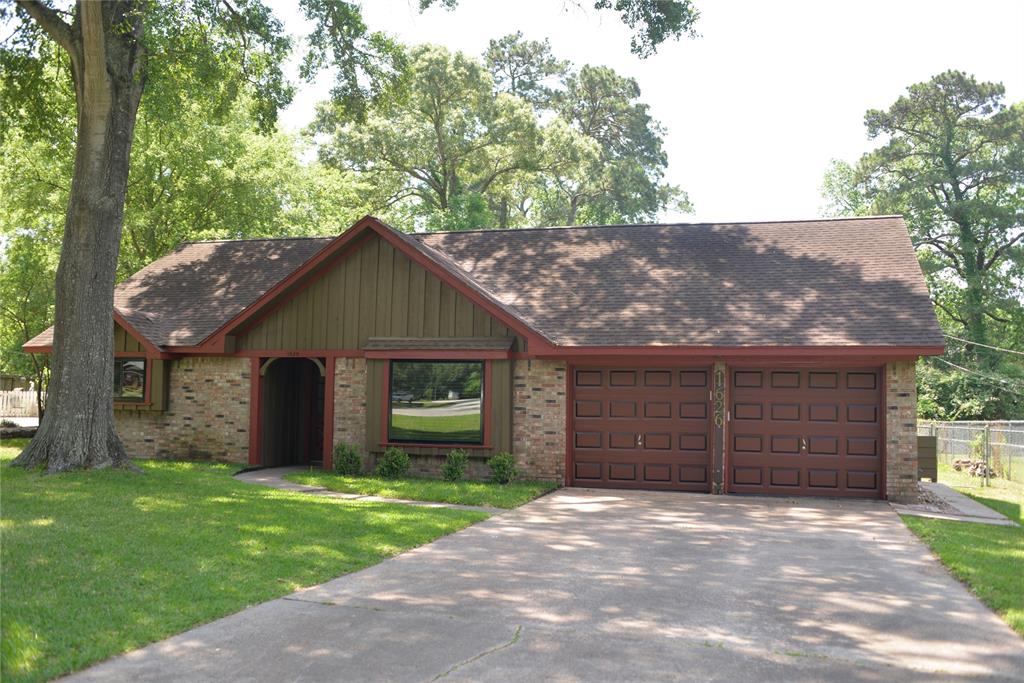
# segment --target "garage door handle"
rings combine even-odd
[[[801,440],[802,444],[802,449],[805,451],[809,450],[808,449],[807,440],[806,438],[802,438]]]

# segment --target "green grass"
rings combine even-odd
[[[391,439],[410,441],[436,441],[440,439],[447,443],[473,442],[480,440],[481,430],[481,418],[479,414],[434,416],[393,414],[391,418],[390,435]]]
[[[557,487],[556,483],[550,482],[518,481],[503,485],[487,482],[464,481],[448,482],[442,480],[421,478],[386,479],[370,476],[344,476],[322,471],[312,471],[287,474],[284,479],[298,483],[326,488],[333,491],[411,500],[440,502],[467,505],[487,506],[510,509],[523,504]]]
[[[0,448],[0,484],[3,506],[0,518],[2,601],[2,680],[33,681],[49,679],[256,604],[364,567],[487,518],[478,512],[347,501],[286,492],[242,483],[231,477],[237,466],[169,461],[139,461],[143,474],[115,471],[46,475],[6,465],[25,443],[6,440]]]
[[[1018,633],[1024,636],[1024,527],[1005,527],[903,516],[904,523],[939,556],[940,560],[986,604],[996,612]],[[940,465],[939,480],[1024,526],[1024,484],[1001,479],[991,479],[992,486],[981,488],[981,480]]]

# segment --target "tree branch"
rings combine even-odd
[[[71,26],[61,18],[60,14],[41,0],[16,0],[17,4],[56,42],[71,55],[75,56],[75,43]]]

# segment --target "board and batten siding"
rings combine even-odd
[[[289,301],[238,337],[236,349],[245,351],[254,350],[278,351],[362,349],[370,337],[515,337],[513,351],[526,351],[526,341],[461,294],[375,234]]]
[[[471,456],[488,456],[499,452],[512,450],[512,364],[511,360],[491,360],[491,386],[483,388],[490,403],[490,449],[469,449]],[[385,433],[385,423],[387,419],[384,378],[388,360],[372,359],[367,361],[366,450],[372,453],[384,451],[382,444]],[[409,446],[403,449],[413,455],[445,456],[453,447],[431,447]]]
[[[114,328],[114,353],[131,353],[138,352],[141,357],[145,357],[146,353],[144,348],[138,340],[131,335],[123,328],[119,324],[115,323]]]

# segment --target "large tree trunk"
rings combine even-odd
[[[56,310],[52,366],[46,408],[38,433],[13,464],[46,468],[50,472],[131,464],[115,431],[113,411],[113,292],[121,234],[131,146],[136,115],[143,88],[144,54],[140,43],[141,21],[131,2],[84,2],[78,3],[75,21],[62,44],[71,54],[77,101],[78,123],[75,164],[56,283]]]

